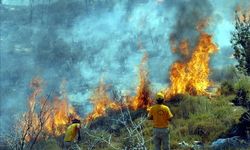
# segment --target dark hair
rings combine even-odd
[[[72,123],[80,123],[80,120],[76,119],[74,119],[73,118]]]
[[[159,98],[155,101],[157,101],[157,104],[163,104],[164,100],[165,99]]]

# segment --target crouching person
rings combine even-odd
[[[80,120],[77,119],[73,119],[72,122],[72,124],[68,126],[67,131],[66,129],[64,140],[64,150],[80,150],[82,149],[78,146],[77,141],[78,143],[81,139],[80,132],[81,125],[80,124]],[[76,138],[77,136],[77,140]]]

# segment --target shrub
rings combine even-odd
[[[235,88],[237,92],[237,94],[233,101],[232,101],[235,105],[239,106],[243,106],[249,109],[250,109],[250,77],[245,77],[241,78],[235,85]]]
[[[221,83],[221,87],[220,90],[221,94],[226,95],[231,95],[235,93],[234,90],[234,85],[233,81],[229,80],[230,81],[224,81]]]

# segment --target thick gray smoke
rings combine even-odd
[[[169,38],[171,34],[176,41],[179,42],[184,39],[189,40],[193,45],[196,41],[197,35],[196,26],[199,21],[205,18],[218,14],[219,18],[227,18],[221,21],[215,20],[216,28],[209,29],[210,33],[214,35],[215,39],[219,46],[229,47],[230,31],[233,30],[233,19],[229,20],[228,18],[233,18],[233,10],[238,1],[229,2],[225,0],[223,2],[216,2],[205,0],[167,0],[163,1],[145,0],[124,0],[120,1],[114,0],[93,1],[73,0],[52,0],[48,1],[42,0],[33,0],[32,6],[28,0],[2,0],[0,7],[0,54],[1,58],[0,77],[1,98],[0,115],[1,129],[5,128],[12,116],[25,110],[27,99],[31,91],[29,84],[33,77],[39,76],[44,79],[44,94],[48,94],[53,89],[57,89],[54,94],[58,94],[61,82],[67,80],[67,90],[70,101],[74,101],[82,104],[87,107],[82,108],[82,111],[88,112],[92,108],[88,105],[88,99],[92,91],[97,85],[102,76],[106,83],[122,91],[123,90],[135,91],[138,80],[138,67],[145,52],[149,55],[149,72],[152,88],[155,91],[166,87],[168,78],[168,68],[177,58],[170,50]],[[224,66],[227,61],[223,51],[214,58],[213,64]],[[229,6],[224,8],[226,2]],[[230,55],[231,50],[225,54]]]
[[[173,25],[173,30],[170,36],[170,40],[175,44],[174,48],[175,46],[179,52],[182,50],[178,49],[178,45],[184,41],[188,42],[190,47],[189,50],[191,50],[193,50],[192,49],[196,43],[199,35],[199,30],[201,30],[199,26],[203,26],[206,27],[206,22],[211,20],[213,16],[214,10],[209,0],[185,0],[181,1],[177,1],[176,18],[176,22],[174,26]],[[190,55],[193,53],[190,51],[189,54]]]

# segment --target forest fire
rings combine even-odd
[[[45,132],[49,136],[58,136],[64,133],[66,126],[70,123],[71,119],[76,118],[81,119],[76,113],[73,107],[68,104],[66,93],[62,94],[62,98],[58,97],[53,98],[53,101],[48,101],[48,98],[42,97],[40,99],[40,108],[35,108],[38,105],[37,100],[42,91],[41,85],[42,81],[38,79],[34,79],[31,84],[33,91],[29,99],[28,112],[25,113],[22,125],[26,141],[39,137],[40,132]],[[188,93],[192,95],[207,95],[206,89],[212,84],[208,79],[210,71],[209,66],[210,54],[211,54],[217,51],[217,47],[212,41],[211,35],[201,32],[198,42],[194,49],[190,59],[183,61],[178,61],[173,64],[170,71],[170,79],[171,83],[169,88],[165,92],[165,97],[169,98],[174,95],[179,94],[184,94]],[[139,67],[139,84],[136,90],[136,95],[133,97],[128,95],[124,104],[111,99],[107,92],[107,87],[102,79],[97,87],[94,91],[90,99],[93,106],[93,111],[84,119],[84,123],[88,123],[99,117],[106,115],[107,110],[118,110],[124,107],[127,107],[133,110],[146,109],[152,104],[152,100],[150,98],[151,92],[148,77],[148,72],[146,67],[148,56],[145,54]],[[185,41],[180,43],[178,48],[182,50],[182,56],[189,56],[189,43]],[[176,52],[176,49],[172,50]]]
[[[192,95],[202,95],[207,94],[206,89],[212,84],[209,80],[209,76],[210,70],[209,65],[210,55],[215,52],[217,51],[217,46],[213,43],[212,38],[212,36],[207,34],[208,33],[201,32],[200,35],[198,42],[193,51],[191,58],[187,61],[178,61],[173,64],[170,71],[170,77],[171,85],[165,92],[166,99],[176,94],[184,94],[188,93]],[[186,52],[186,47],[187,43],[186,42],[184,48]],[[179,46],[182,47],[184,46]]]
[[[165,97],[168,98],[177,94],[186,94],[188,93],[192,95],[207,95],[206,89],[212,84],[209,80],[209,75],[210,71],[209,66],[210,55],[217,51],[217,47],[212,41],[212,36],[200,31],[200,37],[197,44],[194,49],[192,54],[189,60],[181,62],[181,61],[176,62],[172,65],[171,70],[170,77],[171,85],[165,92]],[[136,91],[136,95],[133,97],[129,96],[125,104],[125,105],[120,104],[111,100],[106,92],[105,84],[102,81],[99,86],[95,91],[91,99],[94,106],[92,113],[86,118],[87,122],[91,121],[98,117],[105,115],[107,109],[111,109],[116,110],[124,106],[128,107],[133,110],[142,109],[146,109],[152,104],[152,100],[150,98],[151,91],[149,85],[148,74],[146,66],[147,60],[147,55],[145,54],[143,58],[139,67],[139,84]],[[183,56],[188,57],[189,53],[189,44],[186,40],[181,42],[178,48]],[[173,49],[174,52],[178,49]]]
[[[168,98],[177,94],[203,95],[207,95],[206,89],[212,84],[208,79],[210,71],[209,66],[210,54],[211,54],[217,51],[217,47],[212,41],[212,36],[200,31],[200,36],[197,45],[196,45],[190,58],[185,61],[178,61],[173,64],[170,71],[170,79],[171,83],[169,88],[165,92],[165,97]],[[47,135],[58,136],[64,133],[66,127],[73,118],[80,118],[76,113],[73,107],[68,104],[66,92],[61,96],[63,98],[55,97],[51,103],[47,98],[42,97],[40,100],[40,108],[36,109],[37,102],[36,101],[37,97],[42,91],[41,84],[41,80],[35,79],[32,83],[33,92],[29,99],[29,110],[25,115],[23,122],[23,130],[30,130],[26,136],[27,141],[36,137],[40,130],[45,131]],[[88,123],[101,116],[105,116],[108,110],[118,110],[122,108],[127,107],[132,110],[147,109],[152,103],[151,96],[150,98],[151,92],[148,77],[147,64],[148,56],[145,54],[139,67],[139,84],[136,90],[136,95],[132,97],[133,96],[128,95],[126,100],[122,103],[111,99],[107,91],[107,87],[102,79],[97,87],[94,91],[90,99],[90,100],[93,105],[93,111],[84,119],[84,123]],[[186,40],[180,43],[178,48],[183,56],[188,57],[190,51],[189,48],[189,44]],[[177,49],[173,49],[175,52]]]
[[[42,80],[37,78],[32,80],[31,87],[33,88],[33,92],[29,98],[28,105],[28,111],[24,114],[20,124],[21,124],[22,129],[22,133],[23,139],[24,137],[26,141],[30,141],[32,139],[37,139],[41,138],[42,135],[51,136],[58,136],[64,133],[66,126],[70,123],[71,119],[76,118],[80,118],[76,113],[73,107],[69,105],[67,100],[65,96],[63,99],[58,98],[60,97],[55,97],[51,103],[48,98],[43,97],[39,98],[40,93],[41,94],[42,90],[41,86],[42,82]],[[39,99],[40,103],[37,102]]]

